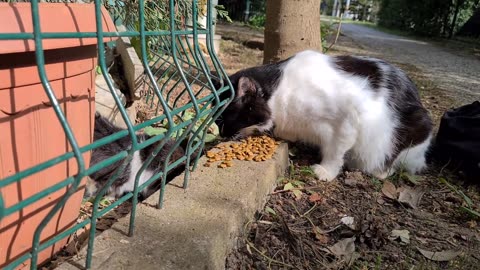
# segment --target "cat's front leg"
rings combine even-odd
[[[324,165],[320,164],[314,164],[316,165],[312,165],[312,169],[315,173],[318,179],[322,181],[326,181],[328,182],[334,180],[338,174],[340,170],[341,166],[336,168],[332,167],[328,167]]]
[[[320,164],[313,165],[312,168],[319,180],[326,181],[331,181],[337,177],[344,164],[344,158],[347,152],[352,148],[355,143],[357,135],[357,132],[354,126],[348,121],[344,121],[340,126],[336,127],[332,126],[324,127],[323,129],[321,150],[322,152],[322,160]]]

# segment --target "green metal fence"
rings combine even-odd
[[[60,240],[89,225],[90,229],[86,262],[87,270],[91,265],[97,219],[124,202],[131,199],[132,203],[130,226],[128,234],[132,237],[135,227],[135,213],[139,192],[154,181],[162,179],[158,207],[162,207],[167,173],[179,163],[186,162],[187,166],[183,188],[187,187],[190,169],[194,170],[198,161],[198,156],[192,161],[192,153],[203,149],[208,128],[212,125],[221,112],[226,101],[220,102],[218,95],[227,90],[233,95],[232,87],[214,50],[212,26],[213,20],[212,16],[213,6],[209,0],[207,6],[207,28],[201,28],[197,21],[197,0],[192,0],[190,6],[180,8],[174,0],[150,1],[117,1],[105,3],[95,0],[91,8],[95,8],[97,32],[61,33],[43,33],[39,23],[39,3],[35,1],[31,2],[31,12],[34,29],[33,33],[0,33],[0,40],[25,39],[34,40],[36,62],[38,66],[38,72],[46,94],[65,133],[72,150],[53,159],[0,180],[0,188],[20,183],[24,178],[42,171],[66,160],[75,159],[78,167],[78,173],[49,188],[21,201],[13,206],[6,207],[0,192],[0,221],[7,216],[20,212],[26,207],[56,191],[67,186],[68,190],[38,226],[32,239],[31,250],[5,267],[5,269],[14,269],[31,259],[31,269],[37,269],[38,254],[56,243]],[[42,43],[47,39],[96,37],[98,41],[98,64],[128,129],[88,145],[80,147],[52,88],[44,67],[45,61]],[[103,41],[105,37],[128,37],[139,42],[139,50],[145,71],[145,90],[142,95],[145,103],[157,112],[155,117],[139,124],[132,123],[108,73],[105,52],[105,45]],[[124,158],[122,166],[95,197],[91,216],[83,221],[45,241],[41,241],[41,234],[47,224],[62,208],[69,197],[77,191],[80,183],[85,177],[98,170]],[[137,174],[134,191],[125,195],[104,209],[99,207],[103,196],[120,172],[131,159],[134,153],[157,142],[162,142],[154,149],[154,156],[165,146],[166,138],[176,138],[176,145],[170,152],[163,166],[163,171],[153,176],[144,185],[138,186],[139,177],[155,157],[151,156]],[[133,147],[128,151],[121,152],[109,159],[90,167],[85,162],[81,154],[126,136],[131,138]],[[107,6],[113,17],[120,18],[127,23],[127,31],[119,32],[107,32],[102,29],[101,12],[102,5]],[[166,127],[165,131],[144,142],[138,142],[135,133],[139,130],[160,123]],[[183,139],[188,140],[186,155],[170,164],[170,156]],[[148,20],[149,12],[161,12],[167,23],[149,24]],[[125,3],[135,7],[136,23],[125,15],[133,13],[125,8]],[[206,35],[206,49],[199,44],[199,35]],[[213,78],[224,82],[219,90],[214,88]],[[176,18],[191,19],[191,25],[180,22]],[[154,6],[155,2],[162,4],[160,8]],[[191,117],[183,117],[188,113]]]

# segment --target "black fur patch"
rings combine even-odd
[[[353,75],[365,77],[369,79],[371,86],[375,89],[379,89],[381,85],[382,79],[382,71],[378,65],[378,61],[372,59],[349,56],[337,56],[333,58],[337,66],[342,70]]]
[[[219,127],[221,137],[231,137],[244,128],[256,124],[264,123],[271,118],[271,113],[268,107],[267,103],[278,85],[282,72],[283,65],[290,59],[285,60],[277,63],[254,67],[239,71],[229,77],[236,94],[234,99],[227,107],[220,117],[216,122]],[[239,90],[238,89],[239,80],[243,77],[248,78],[256,88],[255,91],[247,91],[255,94],[248,94],[238,97]],[[220,94],[220,99],[223,100],[229,97],[230,93],[227,91]]]
[[[397,140],[396,148],[394,154],[391,158],[394,159],[399,153],[405,149],[419,144],[425,141],[431,133],[433,126],[433,124],[428,112],[422,105],[418,91],[414,83],[404,72],[397,68],[389,65],[390,70],[386,75],[385,86],[389,92],[389,98],[387,102],[389,106],[396,114],[400,122],[400,126],[395,129],[395,136]]]

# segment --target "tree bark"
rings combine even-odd
[[[449,0],[448,5],[447,4],[444,11],[443,9],[444,15],[442,25],[442,36],[446,37],[448,26],[449,26],[448,21],[448,20],[450,13],[450,9],[453,1]]]
[[[287,58],[303,50],[310,49],[321,51],[322,49],[320,27],[320,0],[267,0],[265,33],[264,58],[264,64],[273,63]]]
[[[455,8],[454,15],[451,26],[449,34],[449,38],[452,38],[453,36],[453,35],[457,21],[458,14],[461,6],[462,6],[465,1],[466,0],[457,0]]]

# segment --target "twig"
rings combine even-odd
[[[313,223],[313,221],[307,216],[300,214],[298,210],[295,205],[291,202],[290,203],[296,212],[299,216],[304,218],[307,219],[312,226],[313,228],[317,228],[321,234],[327,234],[333,231],[334,231],[340,227],[341,227],[342,224],[340,224],[334,227],[333,228],[326,231],[325,231],[321,229]],[[313,209],[311,209],[307,211],[306,214],[311,210]]]
[[[342,23],[343,15],[344,15],[343,12],[340,16],[339,23],[337,28],[335,40],[333,42],[327,49],[326,52],[327,52],[337,43],[340,33]]]
[[[259,254],[264,258],[270,262],[268,263],[274,263],[287,267],[291,268],[295,268],[295,267],[289,264],[284,263],[269,257],[256,248],[250,241],[246,240],[248,246],[258,253]]]
[[[300,191],[304,191],[312,189],[321,188],[318,186],[310,186],[308,187],[294,188],[286,190],[281,190],[275,191],[269,194],[270,195],[274,195],[287,192],[291,191],[300,190]]]
[[[451,160],[449,159],[447,163],[441,168],[437,176],[440,177],[443,173],[444,169],[446,169],[446,168],[450,163]]]
[[[318,205],[317,203],[315,204],[314,205],[314,206],[307,211],[301,216],[305,216],[304,217],[306,216],[315,209]]]
[[[269,262],[269,266],[272,263],[278,264],[283,266],[291,268],[295,268],[295,267],[289,264],[284,263],[280,261],[274,259],[268,256],[263,253],[258,249],[254,246],[254,244],[247,239],[245,238],[246,245],[255,251],[259,254]],[[245,225],[244,228],[244,233],[246,232],[247,228],[252,222],[250,219]],[[276,256],[277,252],[274,256]]]
[[[277,255],[281,250],[277,250],[277,252],[275,252],[275,253],[272,257],[272,259],[276,257]],[[271,262],[272,264],[271,260],[268,265],[268,269],[271,269]]]
[[[289,201],[290,205],[294,208],[295,212],[301,217],[304,215],[301,214],[300,213],[293,202]]]

